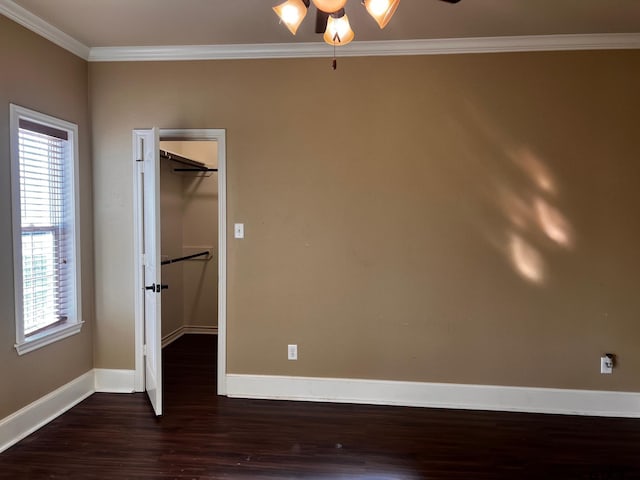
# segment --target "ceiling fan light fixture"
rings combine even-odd
[[[332,13],[337,12],[341,9],[346,5],[347,0],[313,0],[314,5],[320,10],[327,13]]]
[[[367,11],[374,19],[382,30],[389,22],[398,7],[400,0],[364,0],[364,5]]]
[[[355,35],[349,23],[348,16],[342,11],[340,16],[331,15],[328,20],[326,29],[323,38],[326,43],[333,46],[342,46],[348,44],[354,39]]]
[[[308,1],[303,3],[303,0],[288,0],[272,8],[276,14],[277,14],[281,21],[291,32],[294,36],[296,33],[298,28],[304,19],[307,13]]]

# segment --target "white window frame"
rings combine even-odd
[[[19,356],[80,332],[83,323],[82,318],[81,292],[80,229],[79,223],[78,130],[77,125],[51,116],[10,103],[11,182],[12,190],[12,215],[14,270],[16,340],[15,347]],[[70,223],[74,231],[70,235],[74,269],[72,276],[73,285],[69,292],[71,304],[66,321],[59,325],[54,325],[25,338],[24,329],[22,233],[21,220],[20,193],[19,123],[21,119],[67,132],[70,147],[65,165],[71,178],[72,192],[69,192],[73,218]]]

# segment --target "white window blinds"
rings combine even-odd
[[[74,269],[72,265],[73,232],[70,196],[71,188],[66,166],[69,145],[68,132],[20,118],[18,134],[20,213],[21,235],[24,336],[26,338],[52,326],[64,323],[68,318],[73,286]]]

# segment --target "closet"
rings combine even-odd
[[[168,287],[162,293],[162,346],[164,347],[186,333],[217,334],[218,290],[218,192],[217,169],[217,141],[160,141],[160,170],[161,250],[162,283]]]

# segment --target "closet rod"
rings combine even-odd
[[[164,150],[160,150],[160,156],[167,159],[187,166],[194,170],[203,171],[207,171],[206,165],[202,163]]]
[[[207,250],[202,252],[190,255],[167,260],[161,262],[161,265],[166,265],[183,261],[187,260],[206,255],[209,255],[210,252]]]

